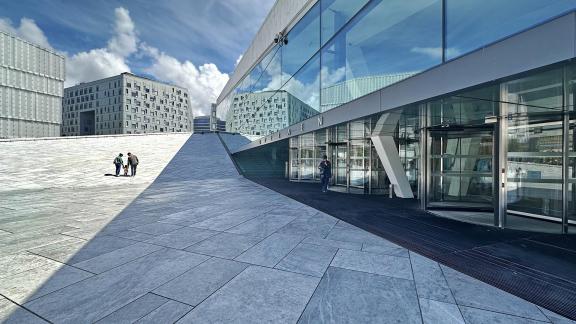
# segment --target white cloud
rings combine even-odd
[[[426,55],[434,59],[441,59],[442,57],[442,48],[440,47],[415,47],[411,49],[412,54],[413,53],[417,53]],[[461,53],[459,49],[455,48],[448,48],[446,52],[448,57],[452,57],[457,56]]]
[[[93,49],[89,51],[77,53],[71,56],[67,57],[66,68],[67,73],[66,78],[66,86],[71,86],[83,82],[87,82],[116,75],[125,72],[130,72],[130,68],[127,62],[127,58],[138,50],[138,40],[135,26],[129,14],[129,11],[124,8],[120,7],[115,9],[115,16],[114,33],[113,37],[109,40],[106,48]]]
[[[66,65],[66,86],[71,86],[82,82],[86,82],[108,77],[119,74],[123,72],[130,72],[130,69],[123,58],[115,54],[110,52],[106,49],[94,49],[87,52],[81,52],[67,58]]]
[[[27,18],[22,18],[18,27],[13,26],[12,21],[6,18],[0,18],[0,30],[21,38],[26,40],[30,42],[41,46],[47,48],[52,49],[52,48],[43,32],[36,24],[34,20]]]
[[[145,69],[145,72],[160,80],[178,85],[189,89],[189,98],[192,109],[195,116],[209,114],[210,108],[210,104],[215,102],[218,96],[229,79],[228,75],[219,71],[218,67],[214,64],[210,63],[196,67],[191,61],[180,61],[173,57],[161,52],[157,49],[144,44],[142,48],[153,60],[153,64],[149,67]]]
[[[115,9],[115,35],[108,43],[108,49],[110,52],[122,57],[126,57],[136,52],[138,40],[135,29],[135,26],[129,14],[129,11],[121,7]]]
[[[120,7],[115,9],[114,33],[104,48],[97,48],[70,55],[66,53],[66,77],[65,86],[71,86],[83,82],[87,82],[112,76],[125,72],[130,72],[130,58],[151,58],[151,64],[142,71],[159,80],[187,88],[189,92],[190,105],[194,115],[201,115],[208,114],[210,110],[210,104],[215,102],[229,78],[228,74],[222,73],[214,63],[206,63],[198,67],[188,60],[180,61],[156,48],[140,42],[135,24],[131,18],[129,11],[124,8]],[[0,29],[46,47],[52,48],[43,32],[32,19],[22,18],[19,27],[14,27],[11,21],[6,18],[0,18]]]

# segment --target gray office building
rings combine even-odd
[[[62,136],[73,136],[123,134],[162,133],[177,132],[192,132],[192,114],[187,90],[181,87],[163,83],[128,73],[123,73],[117,76],[81,84],[64,89],[64,98],[62,104]]]
[[[60,135],[62,94],[65,75],[65,58],[51,50],[47,49],[0,31],[0,138],[52,137]]]

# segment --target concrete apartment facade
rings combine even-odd
[[[64,98],[62,102],[62,136],[71,136],[156,133],[192,132],[192,114],[187,90],[181,87],[155,81],[128,73],[123,73],[117,76],[80,84],[64,89]]]
[[[0,31],[0,138],[16,138],[49,137],[60,136],[61,114],[61,105],[63,93],[63,85],[65,77],[65,58],[49,49],[43,48],[14,36]]]
[[[229,115],[226,120],[230,122],[228,127],[230,131],[246,135],[263,136],[271,134],[277,130],[288,126],[299,120],[306,119],[316,114],[314,109],[291,94],[287,91],[282,91],[274,92],[265,91],[256,93],[243,93],[235,96],[231,99]]]

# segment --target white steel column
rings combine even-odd
[[[405,198],[414,198],[414,196],[404,169],[402,165],[393,135],[399,120],[401,112],[399,111],[395,113],[387,113],[382,115],[379,119],[372,134],[371,139],[382,163],[386,173],[390,181],[394,186],[395,193],[398,197]]]

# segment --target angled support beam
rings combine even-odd
[[[398,150],[395,143],[393,135],[399,120],[401,112],[383,114],[378,121],[372,134],[371,138],[377,153],[382,163],[386,173],[390,181],[394,186],[395,193],[398,197],[405,198],[414,198],[414,196],[404,169],[400,159]]]

